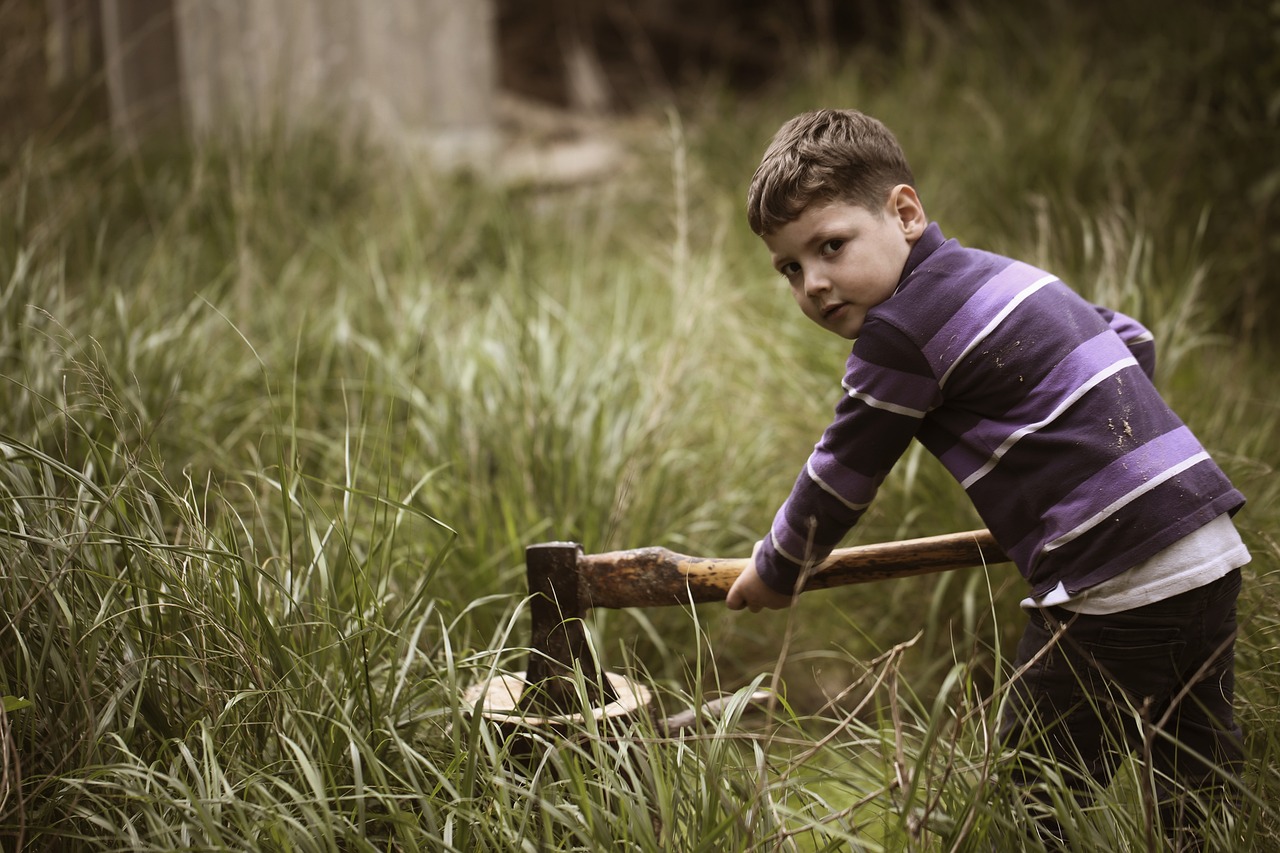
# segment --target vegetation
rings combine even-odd
[[[691,554],[747,554],[826,421],[844,345],[807,329],[741,218],[743,187],[773,128],[800,108],[851,103],[887,120],[910,151],[929,212],[954,236],[1045,265],[1086,293],[1147,321],[1160,338],[1162,389],[1252,501],[1237,520],[1254,555],[1242,600],[1237,689],[1250,757],[1236,812],[1215,818],[1205,837],[1211,850],[1280,847],[1280,674],[1276,673],[1280,428],[1268,345],[1251,331],[1267,305],[1246,273],[1275,248],[1216,238],[1245,220],[1265,222],[1278,188],[1273,152],[1241,127],[1274,133],[1276,109],[1251,114],[1235,94],[1199,111],[1166,94],[1175,70],[1143,62],[1177,43],[1153,38],[1126,52],[1093,52],[1090,20],[1062,25],[1029,56],[1034,33],[969,12],[948,22],[913,21],[893,51],[816,60],[764,96],[741,102],[711,87],[629,131],[634,167],[605,184],[551,192],[426,173],[339,148],[319,134],[249,149],[122,155],[91,136],[31,140],[6,151],[0,214],[0,818],[6,848],[111,850],[1017,849],[1029,810],[1010,788],[993,734],[1020,622],[1021,581],[1003,567],[813,594],[788,613],[732,616],[716,606],[594,613],[591,630],[603,666],[651,685],[668,713],[720,692],[733,695],[725,715],[672,735],[645,718],[609,727],[584,721],[566,736],[512,735],[461,701],[465,689],[525,665],[528,623],[522,548],[538,540],[577,539],[591,552],[659,543]],[[960,489],[926,453],[909,452],[850,541],[879,541],[977,526]],[[1057,803],[1080,849],[1153,849],[1158,840],[1137,761],[1091,806]],[[1214,205],[1227,167],[1253,188],[1248,210]],[[1228,66],[1231,43],[1203,44],[1198,67]],[[746,701],[761,686],[774,691],[762,710]]]

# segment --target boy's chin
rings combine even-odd
[[[860,331],[860,327],[853,329],[843,328],[839,326],[833,326],[821,323],[817,323],[820,327],[829,333],[843,339],[851,341],[856,340]]]
[[[805,316],[814,324],[824,331],[846,340],[855,340],[861,329],[861,322],[855,325],[846,318],[837,318],[829,321],[824,318],[806,312]]]

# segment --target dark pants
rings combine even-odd
[[[1236,602],[1242,581],[1238,569],[1207,586],[1149,605],[1116,614],[1088,615],[1053,607],[1030,611],[1029,622],[1017,649],[1017,675],[1012,684],[1001,727],[1002,742],[1054,763],[1075,796],[1085,798],[1087,790],[1108,784],[1122,756],[1135,750],[1149,762],[1153,791],[1169,833],[1197,819],[1181,811],[1188,806],[1185,792],[1194,792],[1198,801],[1223,797],[1225,776],[1238,776],[1243,764],[1242,736],[1233,715]],[[1028,787],[1044,780],[1035,760],[1018,762],[1015,780]],[[1045,819],[1050,835],[1061,835],[1050,815]]]

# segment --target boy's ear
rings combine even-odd
[[[922,204],[914,188],[904,183],[893,187],[888,202],[888,211],[902,226],[906,237],[913,242],[922,235],[928,223]]]

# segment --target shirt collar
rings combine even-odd
[[[936,222],[930,222],[920,237],[913,246],[904,265],[898,285],[899,289],[905,281],[918,266],[944,243],[946,239],[939,226]]]

